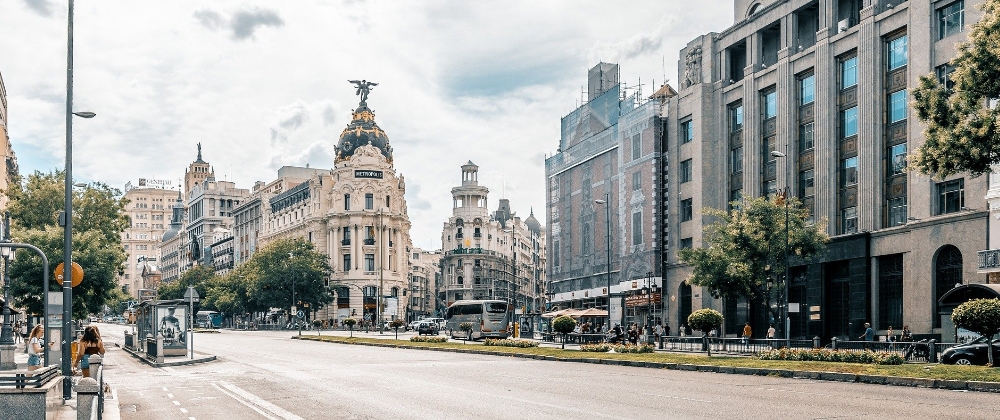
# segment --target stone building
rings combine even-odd
[[[545,243],[540,226],[533,214],[524,222],[511,211],[509,201],[501,198],[497,211],[491,215],[488,209],[488,189],[478,184],[478,167],[470,161],[462,167],[462,185],[452,188],[453,204],[453,214],[444,225],[442,233],[442,254],[441,258],[442,282],[438,289],[438,297],[446,306],[463,299],[496,299],[505,300],[515,305],[520,311],[534,312],[539,309],[544,290]]]
[[[185,271],[191,266],[190,251],[187,240],[187,232],[184,226],[185,213],[186,209],[179,191],[171,207],[171,218],[168,230],[162,236],[160,246],[160,264],[161,278],[164,283],[179,279],[181,272]]]
[[[224,275],[234,268],[235,264],[234,255],[234,237],[231,231],[227,230],[216,230],[217,236],[215,240],[210,246],[212,268],[217,275]]]
[[[703,290],[683,284],[692,271],[677,260],[677,249],[688,245],[703,246],[704,208],[725,208],[743,197],[776,193],[786,188],[803,202],[832,238],[824,255],[814,261],[792,261],[789,301],[792,337],[858,337],[868,321],[880,331],[907,323],[916,335],[943,333],[937,299],[957,284],[986,282],[986,275],[976,274],[975,251],[982,249],[987,221],[987,179],[958,175],[940,181],[906,170],[906,157],[923,143],[922,127],[910,107],[908,93],[922,75],[934,74],[947,84],[956,43],[965,40],[970,23],[980,19],[979,1],[827,0],[735,0],[735,25],[694,39],[680,53],[679,74],[683,74],[678,95],[670,100],[664,153],[674,174],[665,185],[672,205],[664,224],[671,227],[666,242],[681,244],[665,251],[669,297],[663,305],[673,326],[683,322],[687,314],[702,307],[715,307],[727,314],[723,333],[734,335],[745,320],[761,331],[771,321],[757,304],[737,301],[719,302]],[[685,165],[694,172],[685,177]]]
[[[130,226],[121,233],[121,240],[127,257],[124,273],[120,275],[117,280],[123,291],[134,297],[138,297],[138,290],[154,287],[145,283],[142,274],[143,267],[148,263],[154,265],[159,265],[162,237],[169,227],[168,222],[171,211],[169,205],[173,199],[178,196],[178,191],[147,187],[126,189],[124,198],[129,201],[125,211],[131,222]]]
[[[186,197],[197,184],[210,178],[214,179],[215,177],[214,170],[209,163],[204,161],[202,158],[202,149],[200,141],[197,145],[198,152],[196,160],[191,163],[185,171],[183,191]]]
[[[546,232],[548,243],[548,288],[554,308],[608,308],[609,292],[615,296],[611,309],[614,322],[654,320],[661,317],[659,305],[646,305],[652,299],[659,303],[660,295],[657,289],[648,297],[643,288],[656,289],[661,286],[662,259],[667,230],[663,215],[673,198],[665,195],[663,182],[668,172],[663,158],[662,139],[667,112],[666,99],[675,94],[669,86],[663,86],[650,101],[635,94],[624,95],[618,81],[617,64],[600,63],[588,72],[588,101],[562,119],[562,127],[558,153],[546,159],[548,228]],[[692,169],[689,162],[679,171],[691,178]]]
[[[0,74],[0,155],[2,155],[4,167],[0,168],[4,173],[0,176],[0,210],[6,209],[8,199],[6,194],[1,191],[6,191],[9,184],[14,181],[18,174],[18,167],[17,160],[10,141],[8,126],[8,110],[6,93],[3,81],[2,74]]]
[[[225,181],[216,181],[212,176],[195,184],[189,192],[188,205],[188,218],[186,226],[187,238],[191,251],[191,260],[201,265],[213,265],[213,257],[210,245],[227,235],[232,236],[233,218],[233,210],[249,197],[248,189],[237,188],[233,182]]]
[[[439,304],[437,298],[437,285],[440,281],[440,261],[442,254],[440,250],[428,251],[414,247],[410,252],[409,305],[407,309],[406,321],[411,321],[428,317],[440,317],[441,311],[444,306]]]

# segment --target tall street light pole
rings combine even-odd
[[[606,196],[604,200],[594,200],[595,205],[596,204],[604,205],[606,210],[606,237],[607,241],[606,246],[607,259],[606,260],[606,276],[607,284],[608,306],[607,310],[608,312],[607,331],[611,332],[612,324],[612,319],[611,302],[612,298],[611,289],[611,277],[610,273],[611,269],[611,240],[610,207],[610,193],[606,193]]]
[[[0,370],[11,370],[16,369],[16,364],[13,357],[15,344],[13,336],[10,306],[10,295],[9,291],[10,287],[9,266],[15,255],[15,248],[5,247],[1,247],[0,253],[2,253],[3,267],[3,320],[2,329],[0,329],[0,345],[3,349],[0,355]],[[5,244],[10,242],[9,227],[10,218],[9,212],[5,212],[2,220],[3,226],[0,235],[0,242]]]
[[[63,285],[63,310],[61,348],[61,369],[64,376],[63,387],[63,399],[70,399],[72,395],[72,374],[70,357],[71,353],[72,325],[72,258],[71,254],[72,246],[72,196],[73,192],[72,169],[72,119],[73,115],[85,118],[92,118],[96,115],[91,112],[73,112],[73,27],[74,5],[73,0],[68,0],[67,77],[66,113],[65,191],[64,215],[64,262]]]
[[[783,309],[783,326],[786,344],[786,348],[790,348],[790,325],[789,302],[789,285],[790,281],[789,274],[789,255],[788,251],[789,245],[789,207],[788,203],[790,191],[790,182],[787,161],[783,161],[786,167],[786,175],[783,200],[784,204],[785,220],[784,224],[785,236],[784,259],[784,281],[782,305]],[[785,158],[786,154],[776,151],[772,151],[771,155],[777,158]]]

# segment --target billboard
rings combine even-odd
[[[156,308],[157,332],[164,337],[164,348],[175,348],[186,349],[186,340],[185,336],[186,330],[186,317],[187,307],[179,305],[177,306],[164,306]]]

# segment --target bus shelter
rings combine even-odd
[[[140,349],[144,350],[148,339],[156,340],[157,336],[163,336],[163,356],[185,356],[187,352],[186,334],[188,330],[187,304],[184,300],[179,299],[175,300],[155,300],[145,301],[138,305],[135,314],[136,318],[137,342]]]

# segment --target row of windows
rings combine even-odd
[[[374,195],[371,193],[365,193],[365,209],[369,210],[374,209]],[[351,194],[344,194],[344,210],[351,210]],[[385,198],[385,207],[388,208],[390,207],[390,196],[386,195]]]

